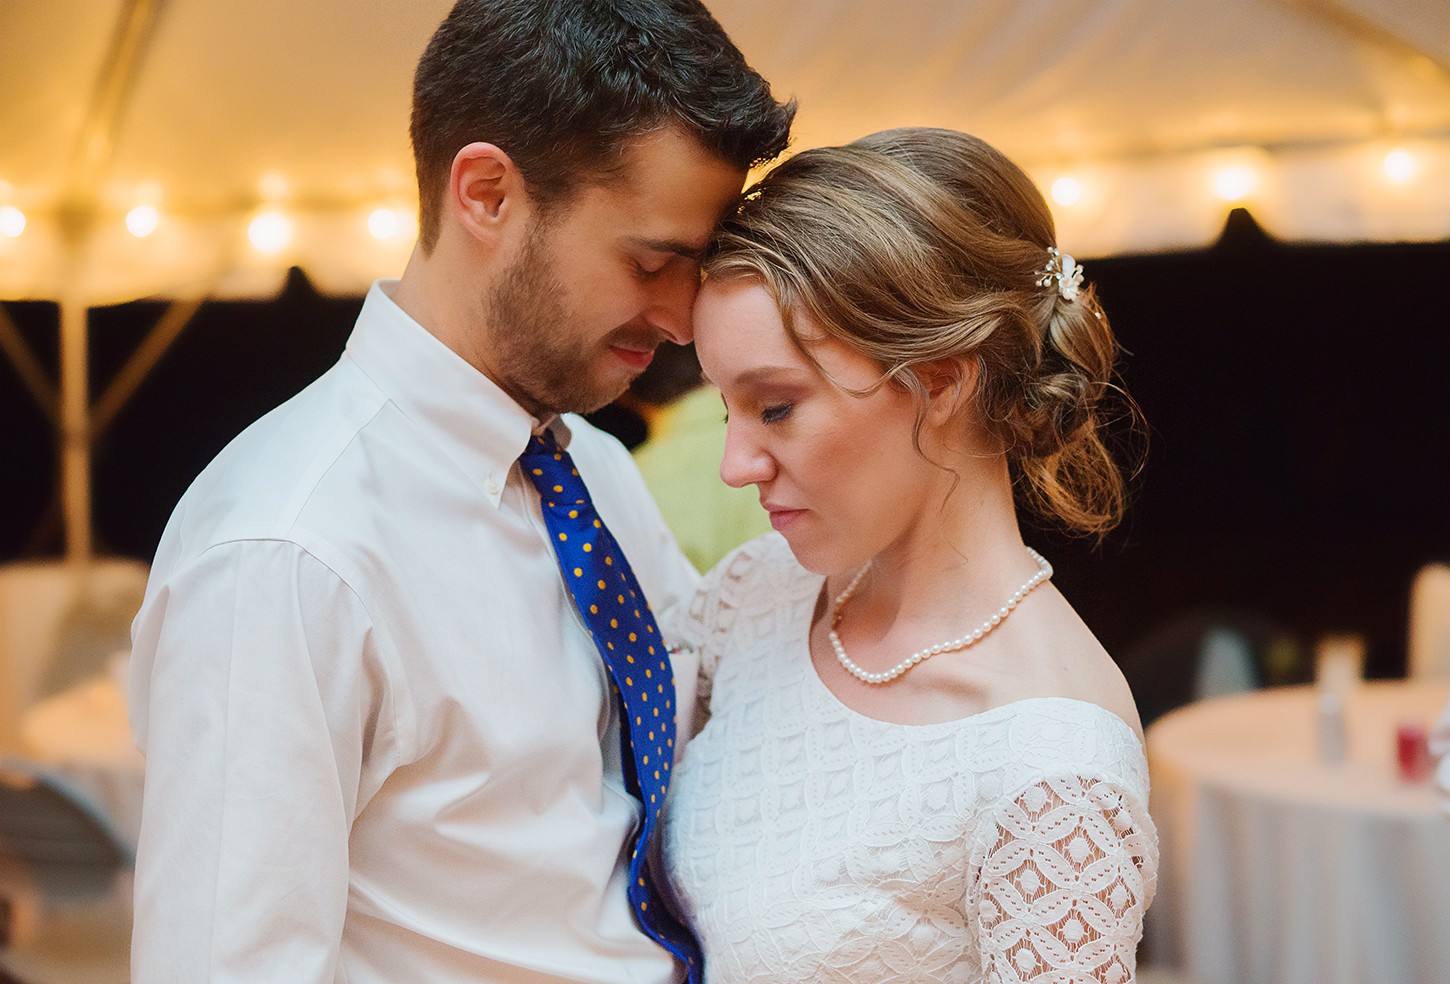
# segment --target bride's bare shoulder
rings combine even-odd
[[[1054,590],[1042,593],[1036,616],[1031,622],[1030,639],[1024,640],[1021,685],[1039,696],[1061,696],[1099,705],[1121,717],[1142,740],[1142,727],[1132,693],[1120,669],[1089,628],[1060,594]]]

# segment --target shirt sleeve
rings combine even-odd
[[[1049,980],[1063,984],[1121,984],[1134,980],[1136,951],[1156,875],[1156,845],[1150,828],[1136,817],[1145,816],[1144,806],[1112,783],[1079,775],[1038,781],[1003,803],[986,827],[986,852],[982,863],[975,908],[983,969],[986,980],[1006,982]]]
[[[330,982],[336,981],[349,881],[348,839],[353,819],[392,767],[393,717],[375,634],[364,605],[340,578],[295,543],[250,539],[213,546],[152,592],[135,623],[131,686],[133,728],[148,760],[142,826],[137,858],[132,966],[135,981]]]

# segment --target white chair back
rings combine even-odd
[[[64,561],[34,561],[0,565],[0,755],[21,752],[20,717],[39,698],[59,652],[66,656],[69,616],[94,610],[98,603],[103,608],[116,608],[121,599],[138,599],[143,592],[149,567],[140,561],[121,558],[101,558],[93,561],[82,578]]]

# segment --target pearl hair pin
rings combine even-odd
[[[921,662],[937,654],[969,648],[989,634],[1012,613],[1025,596],[1051,577],[1054,572],[1049,562],[1029,546],[1028,551],[1039,566],[1039,570],[1020,587],[1003,606],[978,628],[955,640],[934,645],[915,653],[890,669],[879,673],[867,672],[849,658],[836,630],[844,605],[853,594],[870,568],[869,563],[861,569],[844,591],[835,599],[828,638],[842,667],[862,682],[873,685],[887,683],[900,677]]]

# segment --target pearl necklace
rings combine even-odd
[[[1013,594],[1007,603],[978,628],[955,640],[934,645],[915,653],[890,669],[879,673],[868,673],[850,659],[836,631],[845,602],[852,596],[870,567],[869,563],[861,569],[845,590],[835,599],[828,638],[842,667],[858,679],[867,684],[880,684],[887,683],[903,675],[918,664],[934,655],[968,648],[993,631],[1018,605],[1029,593],[1052,576],[1053,570],[1049,562],[1029,546],[1028,551],[1039,566],[1039,570]]]

